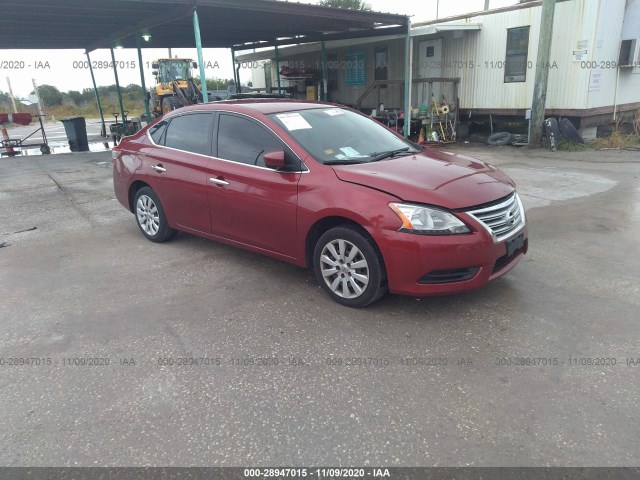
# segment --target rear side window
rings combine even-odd
[[[164,145],[164,134],[166,130],[167,125],[167,121],[161,121],[149,128],[149,133],[154,142],[158,145]]]
[[[275,150],[283,150],[284,147],[281,141],[272,133],[265,128],[252,121],[241,117],[230,115],[220,115],[218,131],[218,149],[217,156],[220,158],[246,164],[260,166],[264,166],[264,161],[263,157],[264,153]]]
[[[172,118],[166,130],[164,145],[168,147],[199,154],[211,156],[212,152],[212,144],[213,114],[207,113],[193,113]]]

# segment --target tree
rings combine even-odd
[[[0,105],[5,106],[10,106],[11,104],[10,98],[8,94],[2,91],[0,91]]]
[[[82,105],[84,101],[83,95],[79,91],[71,90],[67,93],[68,96],[75,105],[78,106]]]
[[[206,82],[208,91],[221,90],[226,90],[228,86],[234,84],[234,80],[232,79],[208,78],[207,77]]]
[[[63,101],[63,97],[61,93],[55,86],[47,85],[38,86],[38,92],[41,99],[45,107],[49,107],[57,105],[61,105]],[[33,94],[36,92],[30,92]]]
[[[370,5],[363,0],[321,0],[318,5],[329,7],[347,9],[354,10],[371,11],[372,9],[371,5]]]

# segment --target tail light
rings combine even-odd
[[[123,150],[121,146],[114,146],[112,149],[112,160],[116,160],[119,157]]]

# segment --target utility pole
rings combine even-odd
[[[36,95],[37,99],[37,112],[39,116],[43,115],[44,110],[42,102],[35,79],[32,79],[32,82],[34,90],[34,94]]]
[[[490,0],[485,0],[484,5],[484,9],[485,11],[489,10],[490,2]]]
[[[542,139],[542,135],[544,126],[545,108],[548,81],[550,53],[553,31],[553,23],[555,6],[556,0],[543,0],[541,11],[541,19],[537,59],[534,84],[534,89],[531,113],[531,130],[529,142],[529,146],[540,146]]]
[[[18,112],[14,96],[12,90],[10,79],[9,77],[6,77],[8,88],[8,90],[12,105],[14,113],[18,113]]]

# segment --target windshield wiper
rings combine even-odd
[[[373,162],[381,160],[392,157],[401,153],[408,152],[410,147],[406,147],[398,149],[378,153],[374,153],[368,154],[372,157],[370,162]]]

